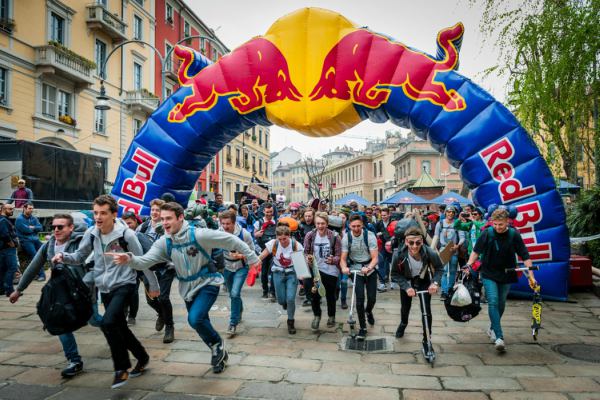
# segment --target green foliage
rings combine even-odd
[[[596,187],[588,191],[584,192],[574,204],[567,218],[567,223],[569,227],[571,236],[577,237],[594,235],[600,233],[600,187]],[[595,266],[600,266],[600,239],[585,243],[582,247],[583,252],[588,254]]]

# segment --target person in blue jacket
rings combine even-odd
[[[42,247],[42,243],[37,235],[41,232],[43,228],[37,217],[33,216],[34,206],[30,203],[23,204],[22,212],[23,213],[16,218],[15,226],[18,237],[22,248],[28,256],[31,261],[34,258],[38,250]],[[46,279],[44,268],[40,268],[36,279],[39,281],[45,281]]]

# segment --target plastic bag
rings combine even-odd
[[[472,303],[472,299],[469,293],[469,291],[464,284],[458,282],[455,286],[455,290],[451,300],[451,305],[461,307],[467,306]]]

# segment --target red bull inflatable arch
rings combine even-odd
[[[463,181],[472,189],[475,203],[484,207],[494,203],[515,205],[519,213],[513,224],[520,230],[533,260],[542,267],[536,275],[547,298],[566,299],[568,286],[569,237],[565,221],[566,215],[551,172],[530,137],[511,112],[484,90],[456,71],[464,28],[461,23],[439,31],[435,57],[411,48],[389,37],[355,25],[335,12],[314,8],[305,8],[283,17],[274,23],[264,36],[251,39],[214,64],[198,52],[185,47],[177,47],[174,54],[182,60],[178,75],[181,87],[152,114],[133,141],[120,167],[112,193],[117,199],[121,210],[131,210],[147,216],[150,201],[166,192],[172,193],[179,202],[186,203],[202,170],[219,150],[241,132],[257,124],[266,125],[276,124],[315,137],[336,135],[366,119],[380,123],[390,120],[398,126],[411,129],[420,137],[428,140],[460,170]],[[522,278],[512,291],[528,293],[527,282]]]

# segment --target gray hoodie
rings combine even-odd
[[[23,292],[28,287],[47,261],[49,262],[55,255],[54,248],[56,240],[52,235],[48,242],[44,243],[25,270],[17,288],[18,292]],[[75,228],[65,246],[65,250],[73,252],[77,250],[79,244],[88,226],[82,221],[79,222],[75,221]],[[67,267],[77,276],[82,279],[85,274],[85,271],[83,263],[78,265],[71,265]],[[51,264],[51,268],[55,268],[56,265]]]
[[[137,255],[142,255],[143,251],[134,231],[130,229],[120,220],[116,220],[112,231],[107,236],[103,244],[99,229],[95,226],[89,228],[85,233],[76,252],[70,253],[63,253],[63,260],[65,264],[83,264],[93,250],[94,268],[93,272],[95,285],[101,293],[106,293],[126,284],[136,284],[137,275],[134,270],[115,264],[113,258],[104,254],[106,252],[124,252],[119,243],[119,238],[123,237],[127,243],[128,251]],[[159,286],[156,277],[152,271],[145,271],[145,274],[150,284],[150,291],[159,291]]]
[[[248,264],[245,264],[240,260],[231,259],[230,252],[229,250],[224,250],[224,254],[225,268],[226,269],[232,272],[238,271]],[[233,235],[239,238],[241,234],[244,242],[248,245],[250,249],[254,249],[254,243],[253,239],[251,235],[248,231],[244,229],[236,222]],[[220,231],[224,231],[223,228],[219,228]]]
[[[202,253],[190,247],[185,251],[176,250],[174,245],[184,245],[190,241],[189,223],[185,220],[180,230],[172,235],[166,234],[154,242],[151,249],[144,255],[140,256],[130,253],[131,259],[129,266],[135,269],[144,270],[158,263],[170,261],[174,263],[178,278],[185,278],[197,274],[209,261]],[[248,263],[253,264],[257,263],[259,259],[253,250],[244,242],[237,237],[227,232],[200,228],[195,228],[195,241],[210,255],[213,249],[220,248],[227,250],[234,250],[245,255]],[[220,273],[215,273],[208,276],[201,276],[192,281],[179,280],[179,291],[182,298],[187,302],[191,302],[201,288],[207,285],[220,285],[225,281]],[[173,248],[170,257],[167,248],[167,236],[173,243]]]

